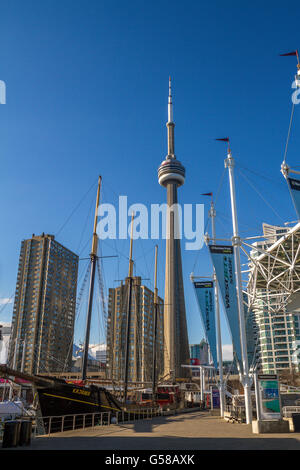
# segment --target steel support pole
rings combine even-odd
[[[240,334],[243,370],[243,383],[245,400],[246,422],[247,424],[251,424],[252,420],[251,385],[251,379],[249,373],[246,338],[246,334],[243,299],[242,292],[242,280],[241,271],[240,252],[241,240],[239,236],[236,205],[236,200],[234,176],[234,160],[229,150],[227,159],[225,161],[225,167],[227,167],[229,172],[229,178],[232,216],[233,233],[232,242],[234,251],[235,263],[238,309],[239,319]]]
[[[257,418],[257,422],[261,420],[261,406],[259,392],[258,374],[257,369],[256,369],[253,374],[255,386],[256,407]]]
[[[215,269],[212,271],[214,272],[213,276],[214,282],[216,314],[217,346],[218,355],[219,371],[219,382],[220,404],[220,416],[224,418],[225,404],[225,389],[223,375],[223,367],[222,344],[221,329],[219,300],[217,279]],[[212,235],[213,243],[215,243],[216,236],[215,225],[215,219],[216,213],[213,202],[212,200],[209,214],[211,218],[212,231]]]
[[[200,375],[200,398],[202,402],[204,399],[204,394],[203,377],[203,369],[200,365],[199,367]]]

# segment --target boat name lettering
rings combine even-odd
[[[90,396],[91,392],[86,390],[82,390],[74,388],[73,391],[73,393],[76,393],[81,395]]]

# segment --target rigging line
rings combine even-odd
[[[113,250],[119,255],[123,257],[128,261],[129,259],[128,255],[126,255],[121,252],[115,248],[111,247],[111,246],[106,240],[102,239],[101,242],[101,244],[105,244],[110,248]]]
[[[250,226],[244,223],[239,221],[239,225],[248,229],[246,230],[240,230],[240,234],[245,233],[250,233],[249,232],[249,230],[254,230],[257,232],[259,232],[261,227],[260,228],[260,223],[257,223],[257,226]],[[223,214],[224,213],[219,212],[219,217],[220,217],[225,220],[225,221],[230,223],[230,226],[232,223],[231,219],[230,217]]]
[[[105,335],[104,331],[103,320],[100,310],[100,304],[99,300],[101,300],[100,298],[100,294],[98,291],[98,298],[96,302],[97,315],[98,325],[98,344],[102,344],[103,342],[103,337],[105,340]]]
[[[13,303],[11,302],[15,295],[15,293],[14,293],[8,298],[7,302],[5,302],[0,310],[0,315],[3,311],[7,306],[7,305]]]
[[[216,206],[219,196],[220,192],[222,186],[225,173],[226,169],[224,168],[220,181],[216,196],[216,198],[214,204]]]
[[[239,172],[244,178],[248,183],[257,193],[263,200],[271,209],[277,217],[281,219],[284,224],[284,219],[279,215],[271,205],[262,195],[258,190],[241,171],[240,169]]]
[[[142,249],[143,254],[137,257],[135,257],[135,261],[137,261],[144,257],[149,255],[150,252],[153,253],[153,245],[149,250],[145,252],[143,248]],[[150,272],[149,269],[147,269],[149,272],[148,274],[150,274]]]
[[[214,203],[214,206],[216,210],[216,205],[219,197],[222,186],[225,173],[226,169],[224,168],[219,184],[217,191],[216,196]],[[211,218],[208,216],[205,226],[204,231],[205,232],[208,226],[209,222]],[[219,215],[219,210],[218,213]]]
[[[83,281],[77,298],[75,308],[75,322],[78,318],[78,314],[80,307],[82,299],[83,294],[85,289],[86,284],[88,279],[90,267],[90,262],[89,260],[86,266],[85,271],[83,271],[81,279],[81,281],[83,277]]]
[[[224,167],[222,174],[218,187],[215,200],[214,203],[215,209],[219,197],[222,186],[225,173],[226,169]],[[194,263],[192,271],[194,272],[200,254],[200,250],[199,250],[196,256],[195,263]],[[204,232],[205,234],[210,221],[210,218],[209,215],[206,221],[204,229]]]
[[[151,251],[153,254],[153,247],[150,249],[145,253],[143,246],[143,242],[141,240],[141,244],[140,242],[142,249],[143,255],[135,259],[135,262],[143,257],[144,259],[144,263],[147,271],[147,275],[149,279],[148,282],[151,288],[153,288],[153,284],[152,277],[150,270],[150,268],[147,262],[147,260],[146,258],[149,254]]]
[[[84,234],[84,233],[86,230],[88,223],[88,221],[91,215],[93,206],[94,204],[94,199],[92,198],[89,210],[87,213],[87,218],[86,216],[85,223],[84,222],[83,227],[79,242],[78,246],[76,251],[78,252],[80,248]]]
[[[143,257],[145,266],[146,267],[147,275],[149,278],[151,277],[150,274],[149,266],[148,265],[145,252],[142,239],[140,237],[139,239],[139,243],[141,247],[142,254],[143,255],[139,257],[139,258]],[[137,261],[137,257],[136,260],[134,261]]]
[[[103,335],[104,341],[106,341],[107,331],[107,325],[108,313],[107,300],[105,297],[105,293],[106,289],[104,283],[103,274],[102,276],[103,268],[102,259],[101,262],[97,259],[96,263],[98,278],[98,294],[100,302],[102,306],[102,314],[101,318],[103,325]]]
[[[290,136],[291,128],[293,119],[295,103],[293,102],[291,114],[289,126],[287,138],[286,143],[285,149],[283,162],[285,163],[286,159],[287,152]]]
[[[85,272],[82,273],[82,278],[84,274],[84,277],[83,284],[80,290],[80,292],[77,299],[76,300],[75,307],[75,311],[73,329],[73,334],[70,341],[68,349],[68,352],[65,361],[63,371],[66,371],[67,364],[70,354],[72,358],[73,354],[72,347],[73,346],[74,340],[74,334],[75,328],[79,318],[81,306],[81,302],[82,296],[88,277],[89,272],[90,262],[88,262]]]
[[[218,221],[222,226],[224,230],[223,235],[224,233],[224,238],[231,238],[232,236],[232,231],[231,233],[230,228],[228,229],[228,227],[228,226],[225,225],[222,219],[222,217],[218,219]],[[227,221],[226,219],[226,222],[230,221],[230,225],[231,227],[232,223],[229,218]],[[228,230],[229,230],[230,231],[226,231]]]
[[[237,164],[236,167],[238,169],[242,168],[242,169],[247,171],[255,175],[256,176],[260,177],[277,185],[278,187],[278,182],[283,180],[280,178],[277,179],[268,177],[262,174],[251,169],[246,167],[239,164]],[[283,189],[280,185],[280,189],[283,190]]]
[[[115,248],[114,248],[105,240],[100,240],[102,241],[100,242],[105,244],[113,250],[119,255],[126,259],[128,262],[129,258],[128,255],[126,255],[121,252]],[[135,274],[139,273],[143,276],[142,277],[146,278],[146,277],[145,273],[141,270],[139,266],[137,266],[136,261],[134,264]],[[142,257],[141,255],[140,259]]]
[[[134,264],[134,268],[133,266],[134,271],[134,275],[137,276],[138,276],[139,273],[143,278],[148,279],[146,274],[141,270],[139,266],[138,267],[135,259]],[[129,260],[129,259],[128,255],[125,255],[118,250],[115,250],[119,255],[123,257],[127,260]],[[109,246],[104,240],[101,241],[105,243]],[[109,247],[112,249],[114,249],[111,246]]]
[[[73,343],[73,336],[72,334],[71,340],[68,347],[67,352],[67,353],[63,366],[63,372],[67,372],[68,361],[70,360],[69,364],[70,363],[72,363],[73,351],[73,347],[72,349]]]
[[[86,248],[88,244],[89,243],[90,243],[93,237],[93,235],[89,237],[89,238],[82,249],[78,256],[80,257]]]
[[[79,208],[83,201],[92,189],[97,183],[98,182],[98,178],[97,177],[97,182],[93,182],[93,183],[86,193],[84,195],[82,198],[73,210],[64,223],[56,233],[55,236],[57,237],[59,234],[63,229],[69,221],[78,208]]]
[[[79,273],[79,269],[78,271],[78,275],[77,288],[80,285],[82,280],[85,275],[87,267],[90,263],[90,258],[83,260],[86,261],[86,265],[83,269],[83,267],[81,267],[82,272],[81,270],[80,275]]]
[[[82,283],[77,299],[76,298],[75,310],[74,327],[73,342],[75,342],[75,330],[77,329],[79,322],[80,315],[82,306],[82,300],[83,296],[89,276],[90,266],[90,262],[89,260],[85,269],[83,282]]]

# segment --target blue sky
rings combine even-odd
[[[213,140],[217,137],[230,136],[233,154],[237,161],[236,177],[240,230],[243,237],[261,233],[261,222],[279,224],[297,218],[284,180],[280,173],[291,110],[291,85],[296,69],[295,57],[280,58],[278,54],[300,48],[299,19],[300,8],[298,2],[182,1],[44,1],[2,2],[0,24],[0,77],[7,85],[7,104],[0,106],[0,205],[1,209],[0,254],[0,298],[9,298],[15,289],[20,242],[34,233],[46,232],[57,235],[57,240],[83,257],[88,255],[97,178],[100,173],[103,178],[102,201],[116,204],[119,195],[127,195],[129,203],[160,203],[165,201],[165,192],[157,183],[157,168],[166,155],[166,135],[168,76],[172,75],[175,129],[175,148],[177,157],[186,167],[186,183],[179,191],[180,203],[205,203],[206,218],[209,200],[200,193],[219,190],[217,233],[227,237],[231,234],[228,176],[224,171],[225,145]],[[189,276],[192,270],[199,275],[211,275],[211,265],[205,248],[198,253],[182,251],[189,335],[191,343],[200,342],[203,332]],[[107,241],[101,245],[102,255],[120,255],[103,261],[106,287],[112,286],[128,273],[128,241]],[[136,273],[152,280],[155,241],[138,240],[135,244]],[[294,167],[298,162],[300,110],[296,107],[287,160]],[[164,244],[161,240],[159,244],[159,288],[162,296],[164,288]],[[97,343],[102,335],[96,310],[91,340]],[[83,338],[84,306],[76,328],[76,339]],[[9,321],[13,305],[8,305],[0,314],[0,321]],[[228,344],[230,340],[223,318],[223,340]],[[80,207],[67,220],[81,200]],[[85,267],[81,261],[80,275]]]

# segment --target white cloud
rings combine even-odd
[[[223,360],[226,361],[232,361],[233,359],[233,351],[232,344],[224,344],[223,346],[222,344],[222,348]]]
[[[0,305],[9,304],[11,304],[13,302],[12,298],[0,298]]]
[[[90,344],[89,347],[89,353],[94,357],[96,357],[96,352],[99,351],[106,351],[106,347],[107,348],[105,343],[100,343],[102,344]]]

